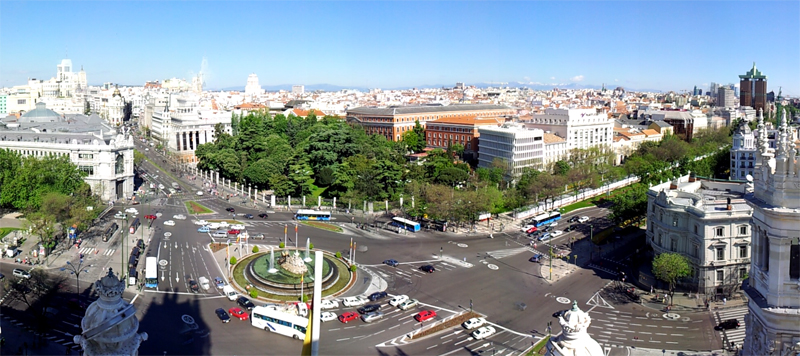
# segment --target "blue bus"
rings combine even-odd
[[[416,222],[402,218],[398,217],[394,217],[392,220],[391,225],[395,226],[400,227],[409,231],[416,232],[420,231],[420,224]]]
[[[331,212],[326,212],[314,210],[299,209],[295,215],[295,219],[300,220],[331,220]]]
[[[561,219],[561,213],[557,212],[552,212],[539,215],[531,219],[531,224],[538,227],[552,223]]]

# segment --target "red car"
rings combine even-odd
[[[236,229],[232,229],[228,231],[228,234],[235,235],[240,233],[241,231]]]
[[[525,232],[529,234],[534,232],[538,230],[537,227],[532,227]]]
[[[355,312],[345,312],[341,314],[340,314],[338,318],[339,322],[346,323],[353,320],[357,319],[359,316],[359,314]]]
[[[157,219],[157,216],[155,215],[145,215],[145,219],[149,220],[153,220]]]
[[[436,312],[432,310],[424,310],[415,315],[414,319],[419,322],[425,321],[430,319],[436,316]]]
[[[248,318],[248,314],[241,309],[237,307],[229,308],[229,312],[231,316],[239,319],[240,320],[247,320]]]

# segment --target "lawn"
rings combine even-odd
[[[536,343],[531,351],[526,354],[526,356],[543,355],[545,354],[546,350],[546,345],[548,342],[551,336],[547,336]]]
[[[202,205],[194,201],[189,201],[185,202],[187,209],[191,215],[198,214],[208,214],[213,213],[213,211]]]
[[[584,200],[566,206],[562,208],[560,208],[560,213],[565,214],[578,209],[595,206],[596,205],[594,201],[592,200]]]
[[[341,233],[344,230],[340,227],[332,224],[315,221],[307,221],[301,220],[303,221],[298,221],[302,224],[313,227],[318,228],[329,231]]]

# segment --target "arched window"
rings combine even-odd
[[[124,156],[120,154],[119,153],[116,157],[115,172],[115,174],[123,174],[124,172]]]

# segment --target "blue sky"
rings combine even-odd
[[[706,89],[709,82],[738,83],[738,75],[747,72],[754,62],[769,78],[769,91],[782,86],[784,94],[800,96],[800,1],[620,2],[470,1],[426,2],[394,1],[324,2],[231,1],[177,2],[147,1],[136,2],[2,1],[0,5],[0,86],[22,85],[28,77],[46,79],[55,76],[56,66],[67,52],[77,70],[83,64],[90,84],[107,82],[141,85],[146,81],[188,77],[199,71],[204,57],[207,62],[207,89],[245,85],[248,74],[257,73],[262,85],[313,84],[387,88],[464,83],[501,82],[570,83],[615,86],[637,89],[690,90],[695,84]]]

